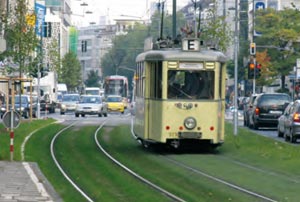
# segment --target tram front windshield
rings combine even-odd
[[[168,70],[168,99],[214,99],[214,71],[204,71],[184,70]]]

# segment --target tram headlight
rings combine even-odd
[[[191,130],[195,128],[197,124],[196,119],[192,117],[187,117],[184,121],[184,126],[189,130]]]

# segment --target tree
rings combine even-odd
[[[30,17],[34,16],[34,13],[30,13],[28,9],[27,0],[18,0],[14,9],[10,9],[10,12],[7,17],[1,18],[1,22],[4,24],[5,38],[7,42],[7,50],[2,53],[2,58],[6,60],[11,61],[5,66],[7,74],[8,73],[18,72],[21,77],[25,74],[27,74],[31,69],[37,65],[36,58],[33,57],[33,53],[38,46],[39,41],[35,33],[35,24],[29,23]]]
[[[78,86],[82,83],[81,78],[81,66],[79,61],[77,58],[76,54],[72,53],[74,52],[69,52],[64,56],[62,60],[62,64],[60,80],[59,82],[64,83],[65,83],[70,91],[75,91]]]
[[[206,45],[222,51],[226,51],[228,47],[228,45],[232,42],[233,34],[231,30],[229,25],[225,22],[225,17],[227,16],[219,16],[217,15],[218,5],[216,1],[214,1],[215,6],[212,7],[208,9],[207,16],[204,23],[201,26],[200,39],[203,40]]]
[[[97,87],[99,86],[99,82],[100,80],[98,75],[98,71],[95,71],[91,70],[88,75],[88,79],[85,82],[86,87]]]
[[[270,58],[270,63],[268,67],[269,71],[275,72],[276,76],[281,76],[282,84],[283,89],[285,85],[285,76],[289,75],[296,63],[296,59],[300,57],[299,35],[300,27],[299,20],[300,22],[300,14],[299,10],[292,6],[292,8],[286,8],[280,11],[269,8],[265,10],[259,10],[255,18],[255,30],[263,34],[255,39],[257,47],[262,47],[258,51],[268,50],[268,54]]]

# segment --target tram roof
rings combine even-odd
[[[138,55],[136,59],[136,62],[143,61],[176,61],[180,60],[193,61],[214,61],[225,62],[227,61],[227,57],[221,52],[213,50],[203,50],[195,52],[187,51],[183,51],[180,49],[169,49],[167,50],[150,50],[145,52]]]

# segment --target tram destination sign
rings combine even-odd
[[[203,69],[203,63],[180,63],[179,66],[179,68],[184,69],[192,69],[196,70]]]
[[[185,51],[199,51],[200,49],[200,41],[198,39],[192,38],[186,38],[182,40],[182,50]]]

